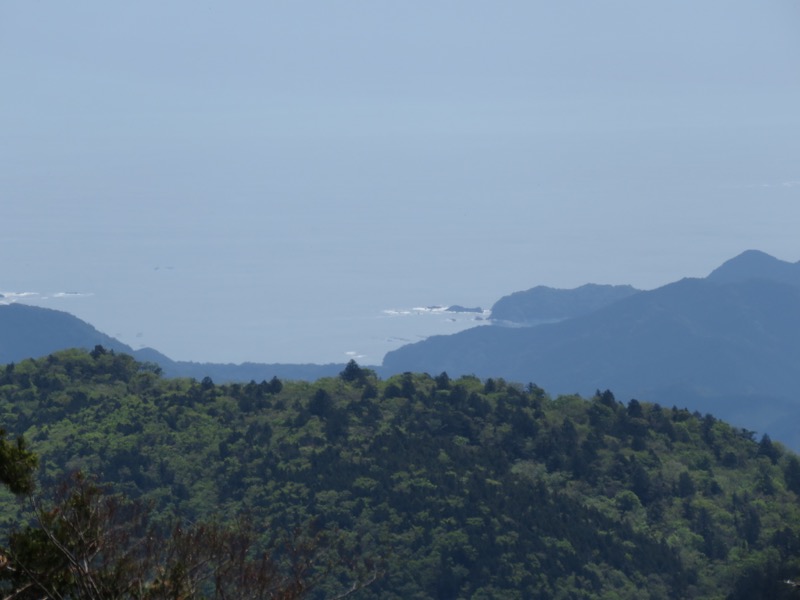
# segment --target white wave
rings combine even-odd
[[[5,304],[9,304],[14,303],[20,300],[35,298],[40,298],[41,294],[37,292],[22,292],[4,291],[0,291],[0,303]]]
[[[750,188],[772,188],[770,189],[779,188],[791,188],[800,187],[800,180],[787,180],[789,181],[777,182],[766,182],[758,184],[751,184],[743,187]]]
[[[403,316],[410,315],[412,311],[406,310],[386,309],[382,311],[382,313],[391,316]]]
[[[480,312],[464,311],[451,311],[449,306],[442,306],[437,305],[424,307],[422,306],[417,306],[410,309],[385,309],[380,312],[385,315],[393,317],[398,317],[414,315],[415,316],[442,316],[446,315],[449,321],[479,321],[489,319],[491,314],[491,309],[484,309]]]
[[[90,297],[95,294],[91,292],[57,292],[53,294],[52,293],[52,297],[57,298],[67,298],[86,297]]]
[[[0,304],[6,305],[18,302],[33,301],[40,301],[53,299],[72,298],[81,298],[94,296],[94,293],[88,292],[65,292],[45,293],[30,291],[16,292],[18,291],[0,291]]]
[[[411,310],[418,313],[430,313],[445,312],[447,309],[447,307],[436,305],[431,306],[423,307],[415,307]]]

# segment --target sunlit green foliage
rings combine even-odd
[[[404,373],[380,382],[372,371],[350,363],[339,376],[312,382],[267,381],[217,386],[212,380],[163,379],[153,366],[139,365],[128,356],[99,351],[68,351],[0,370],[0,421],[12,435],[24,434],[41,458],[41,478],[45,483],[74,468],[92,472],[130,497],[151,501],[158,516],[247,518],[268,532],[285,531],[312,520],[320,530],[339,531],[349,556],[379,557],[387,563],[385,576],[357,595],[361,598],[791,598],[795,588],[784,581],[800,576],[800,461],[776,442],[731,427],[711,416],[635,401],[621,405],[608,390],[586,400],[572,395],[552,399],[536,385],[521,386],[503,381]]]

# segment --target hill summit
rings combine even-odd
[[[800,262],[792,263],[778,259],[761,251],[755,250],[748,250],[727,261],[708,275],[707,279],[719,283],[727,283],[742,282],[750,280],[766,280],[800,286]]]

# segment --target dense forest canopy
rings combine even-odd
[[[248,523],[263,548],[285,533],[304,527],[329,536],[339,562],[310,594],[323,597],[360,579],[370,582],[352,594],[360,598],[796,598],[794,578],[800,576],[800,460],[779,444],[704,414],[632,400],[622,403],[608,390],[587,399],[576,396],[551,397],[535,384],[518,385],[498,379],[405,373],[382,380],[352,361],[339,375],[310,383],[273,380],[217,386],[211,379],[163,379],[157,367],[98,347],[93,352],[70,350],[0,368],[0,420],[10,439],[23,435],[39,459],[37,494],[45,498],[67,474],[81,470],[130,500],[148,503],[154,522],[171,522],[176,516],[189,522]],[[7,493],[1,523],[7,534],[29,523],[30,514]],[[353,556],[372,569],[352,568]]]

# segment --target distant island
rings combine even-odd
[[[459,305],[452,305],[446,308],[447,312],[466,313],[484,313],[483,309],[480,307],[466,307]]]

